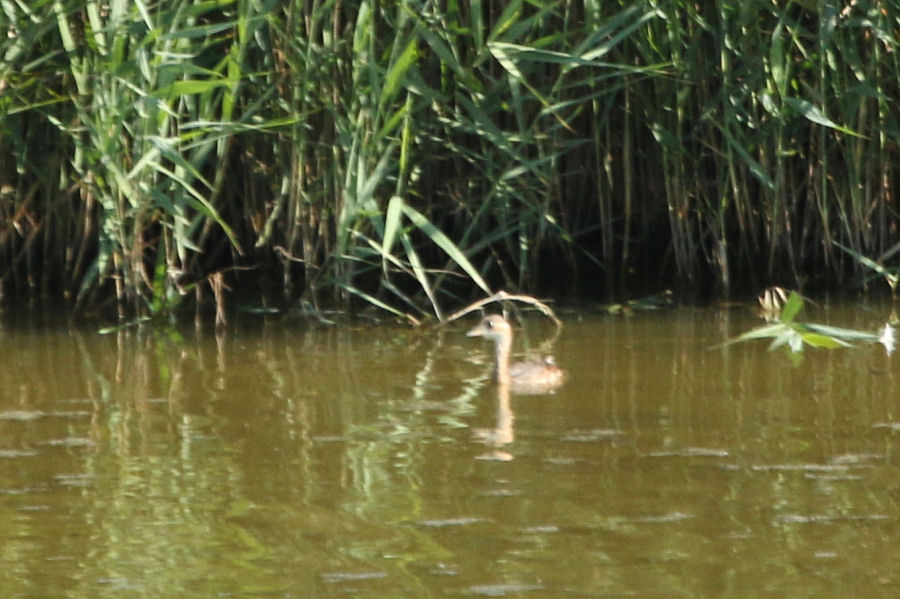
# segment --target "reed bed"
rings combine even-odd
[[[898,247],[896,199],[900,10],[892,3],[654,2],[367,2],[232,0],[163,2],[46,0],[3,3],[0,94],[0,291],[11,297],[65,297],[75,309],[114,304],[120,317],[166,313],[189,297],[231,289],[284,305],[372,305],[413,322],[444,318],[444,311],[500,289],[569,293],[625,293],[629,288],[667,283],[716,288],[721,295],[771,284],[845,286],[860,267],[849,252],[888,263]]]

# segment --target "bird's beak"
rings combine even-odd
[[[484,327],[480,324],[468,331],[466,335],[467,337],[484,336]]]

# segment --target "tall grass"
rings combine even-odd
[[[5,37],[0,43],[0,289],[13,296],[60,294],[80,308],[114,299],[120,315],[166,312],[192,291],[229,288],[311,306],[360,300],[413,321],[443,317],[446,308],[500,288],[553,292],[621,290],[644,281],[716,282],[721,292],[770,282],[843,284],[857,266],[835,244],[878,259],[895,249],[897,221],[894,193],[897,164],[898,30],[900,10],[888,3],[825,4],[751,2],[547,2],[471,3],[225,0],[205,2],[47,1],[3,4]]]
[[[671,3],[665,19],[653,23],[660,43],[650,55],[670,57],[675,76],[651,81],[660,101],[669,96],[672,110],[654,110],[651,126],[661,143],[664,179],[669,186],[671,234],[677,265],[690,278],[710,265],[726,290],[734,270],[759,281],[779,277],[801,283],[825,269],[832,284],[843,282],[850,266],[839,258],[831,241],[838,240],[863,254],[880,255],[895,244],[894,181],[897,164],[891,150],[899,140],[895,108],[898,95],[897,8],[889,3],[854,4],[844,7],[822,2],[814,12],[802,3],[721,3],[704,14]]]

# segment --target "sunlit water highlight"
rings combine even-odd
[[[223,334],[142,330],[100,337],[94,329],[6,324],[0,335],[0,531],[0,597],[153,597],[468,596],[479,597],[638,596],[643,597],[882,596],[898,584],[900,496],[896,362],[878,346],[836,351],[812,350],[795,366],[783,352],[765,352],[765,343],[709,348],[760,323],[749,310],[682,309],[623,317],[569,314],[552,350],[570,378],[554,395],[500,397],[488,379],[491,347],[463,335],[471,321],[435,331],[385,327],[324,327],[293,320],[241,321]],[[855,306],[818,311],[816,320],[876,331],[888,316],[891,306]],[[534,318],[517,337],[516,350],[543,350],[554,328]]]

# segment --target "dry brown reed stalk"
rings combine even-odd
[[[543,301],[528,295],[518,294],[510,294],[501,290],[488,297],[480,299],[457,311],[444,319],[442,323],[446,324],[476,310],[480,310],[490,303],[520,302],[532,306],[551,320],[556,325],[557,329],[561,329],[563,324],[548,304]]]

